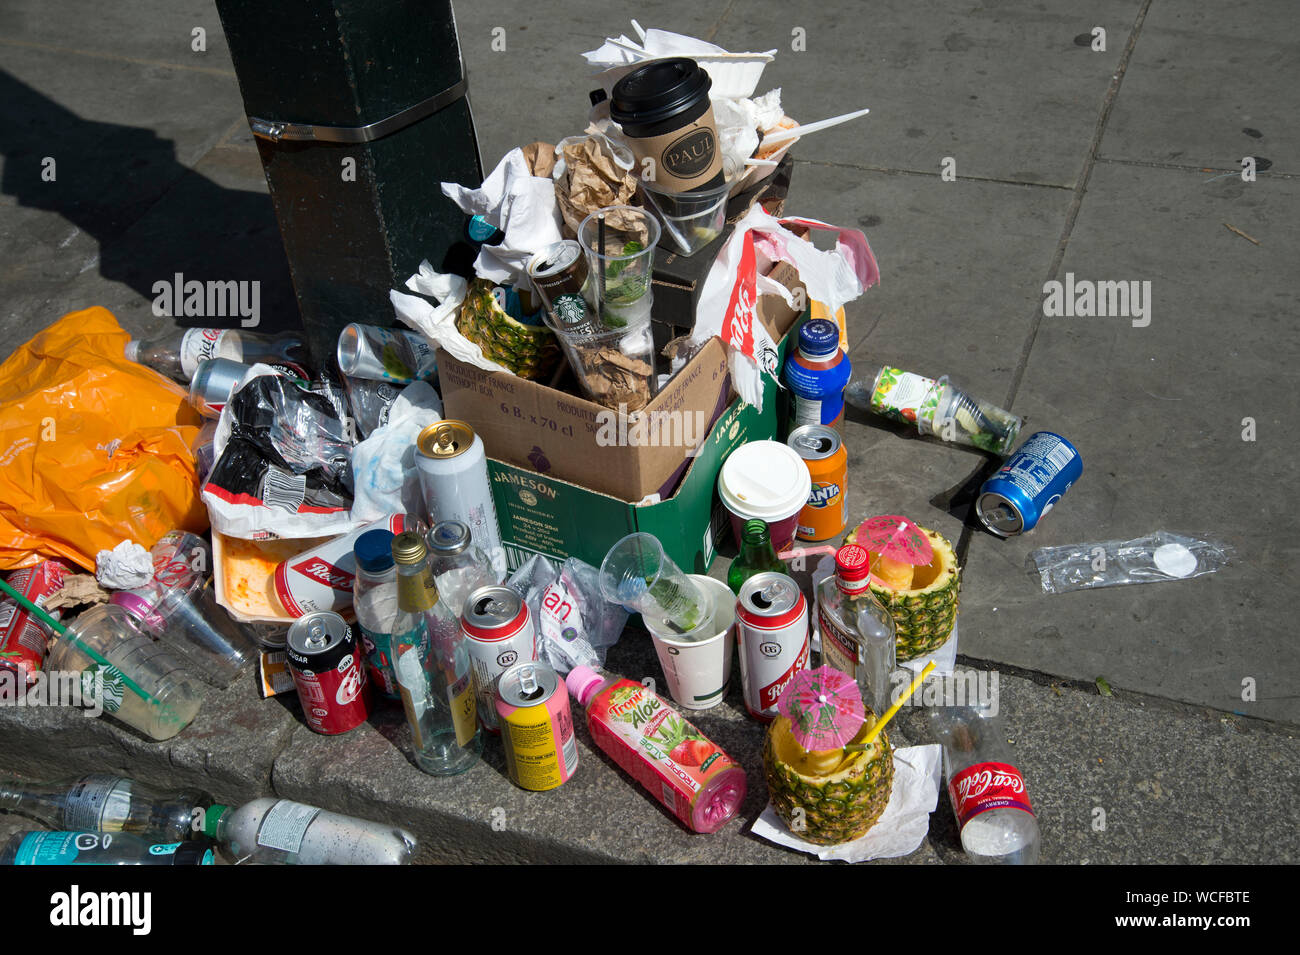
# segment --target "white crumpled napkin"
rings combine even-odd
[[[111,550],[100,550],[96,557],[96,580],[104,588],[121,590],[142,587],[153,578],[153,566],[150,552],[134,541],[124,540]]]
[[[515,147],[505,156],[477,190],[453,183],[442,183],[442,191],[468,215],[482,215],[488,223],[504,232],[504,239],[496,246],[483,245],[474,264],[476,274],[495,283],[528,288],[526,265],[532,255],[562,240],[562,217],[555,195],[555,186],[550,178],[534,177],[521,148]]]
[[[818,856],[821,860],[866,861],[878,858],[892,858],[907,855],[917,849],[929,831],[929,817],[937,806],[941,777],[941,747],[936,744],[899,748],[894,751],[894,776],[889,804],[877,823],[863,836],[855,841],[834,846],[820,846],[801,840],[787,828],[770,803],[751,828],[754,833],[774,843]]]
[[[459,360],[484,370],[510,373],[508,369],[484,357],[480,347],[463,336],[456,327],[456,319],[467,292],[467,282],[459,276],[436,272],[428,261],[423,260],[417,273],[411,276],[406,283],[407,288],[437,299],[440,304],[435,307],[423,298],[390,289],[390,299],[399,320],[434,342],[444,350]]]

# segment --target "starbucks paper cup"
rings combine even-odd
[[[734,537],[739,547],[745,521],[758,518],[768,523],[773,549],[779,553],[792,545],[797,528],[797,519],[811,492],[811,477],[806,463],[795,450],[778,441],[753,441],[738,447],[724,463],[718,478],[718,494],[730,517]]]
[[[652,620],[645,618],[645,624],[650,633],[666,679],[670,696],[680,707],[697,710],[711,708],[725,699],[730,677],[734,628],[734,596],[724,583],[704,575],[690,574],[691,578],[702,592],[708,595],[712,605],[710,618],[688,634],[672,634],[656,631]]]

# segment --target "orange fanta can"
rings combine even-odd
[[[786,444],[797,452],[807,465],[812,481],[809,499],[797,517],[797,538],[806,541],[822,541],[838,537],[844,530],[847,524],[846,491],[847,469],[847,453],[840,436],[833,428],[822,425],[805,425],[792,430]]]

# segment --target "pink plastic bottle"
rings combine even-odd
[[[717,831],[734,815],[744,800],[747,788],[745,773],[737,764],[656,693],[640,683],[579,665],[566,676],[566,685],[578,703],[586,709],[589,729],[597,745],[693,831],[705,833]]]

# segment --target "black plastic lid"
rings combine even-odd
[[[188,865],[213,865],[213,840],[206,838],[199,838],[194,840],[181,843],[172,855],[172,862],[173,866]]]
[[[617,81],[613,88],[610,103],[610,117],[622,126],[644,126],[656,124],[687,111],[702,100],[706,101],[712,84],[708,73],[690,58],[678,57],[652,61],[630,72]]]

